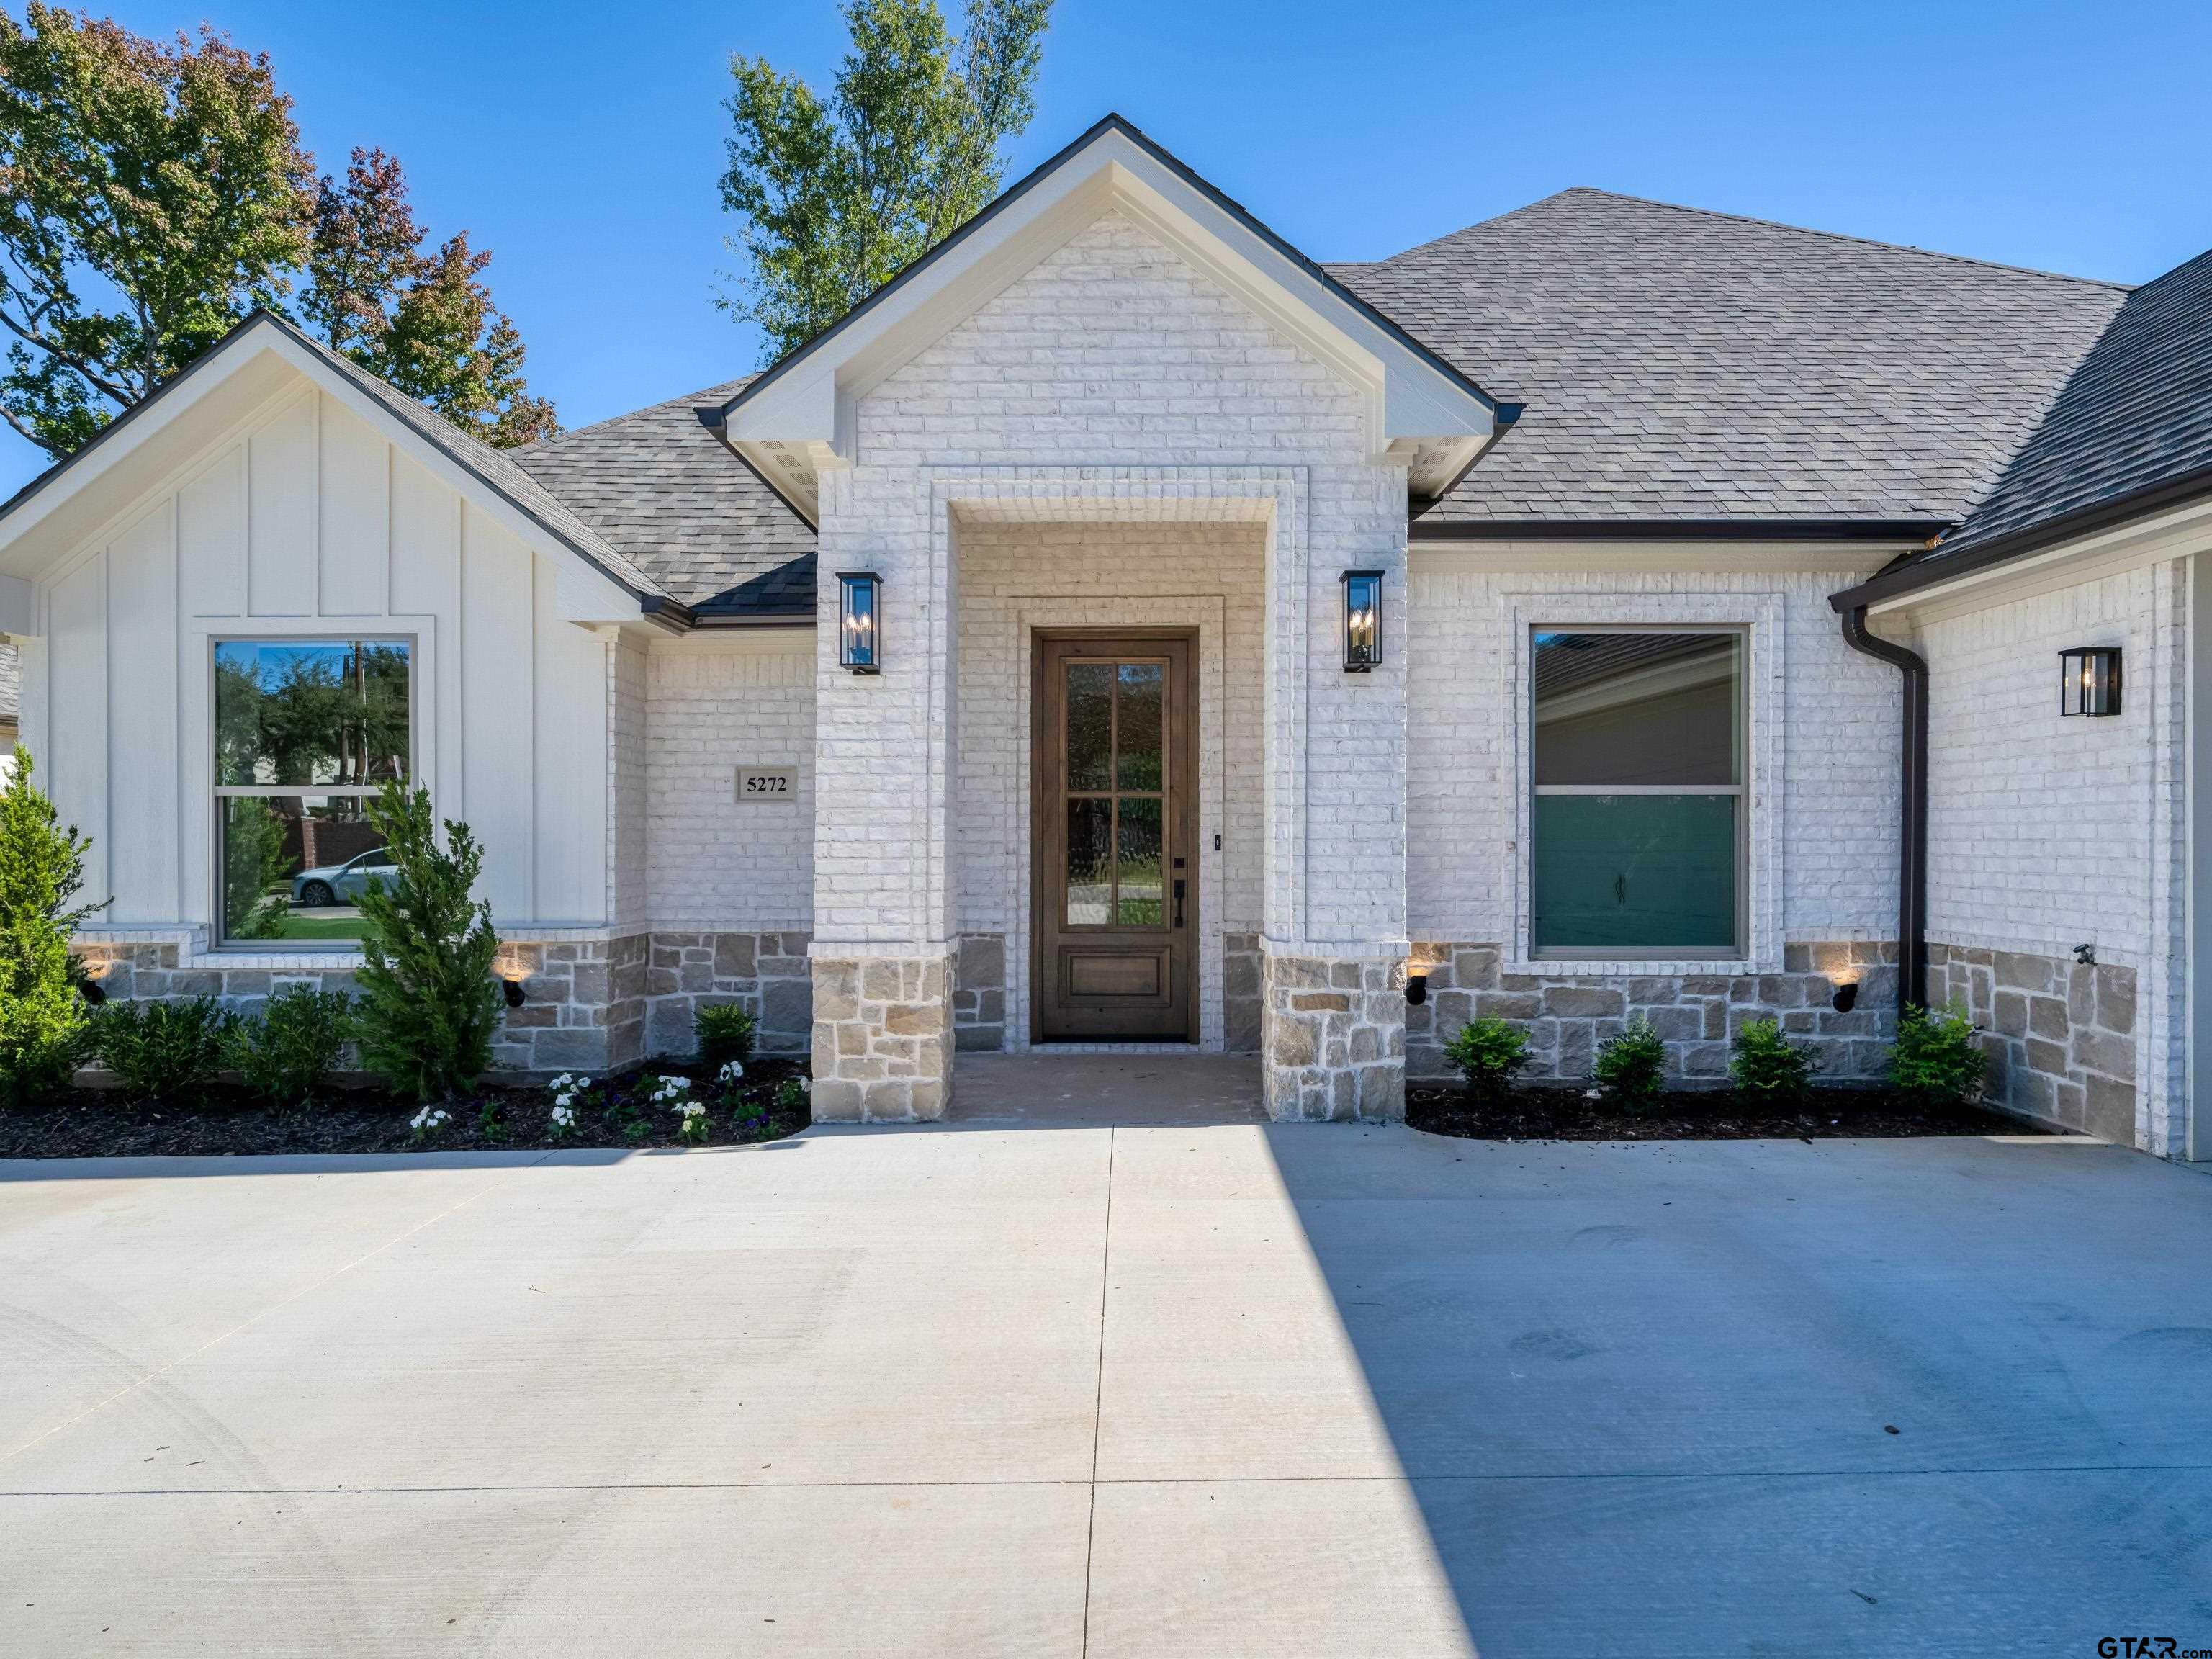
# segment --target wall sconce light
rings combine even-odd
[[[108,999],[104,987],[97,977],[87,977],[79,981],[78,989],[81,998],[88,1006],[97,1007],[104,1005]]]
[[[1859,988],[1857,980],[1845,981],[1835,987],[1831,1000],[1832,1008],[1838,1012],[1850,1012],[1855,1006]]]
[[[503,996],[507,1006],[510,1009],[522,1007],[525,999],[524,985],[520,978],[508,977],[503,980]]]
[[[841,620],[839,665],[855,674],[874,675],[880,672],[879,577],[873,572],[839,572]]]
[[[2121,710],[2121,650],[2118,647],[2080,647],[2062,652],[2062,717],[2106,717],[2118,714]]]
[[[1340,577],[1344,592],[1345,672],[1363,673],[1372,672],[1382,661],[1382,606],[1383,572],[1377,570],[1349,570]]]
[[[1405,987],[1405,998],[1409,1006],[1419,1006],[1425,1004],[1428,994],[1428,975],[1424,973],[1407,975]]]

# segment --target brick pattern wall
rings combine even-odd
[[[1322,1121],[1359,1118],[1400,1119],[1404,1115],[1405,1001],[1402,961],[1393,959],[1329,959],[1270,952],[1263,957],[1262,1091],[1267,1109],[1277,1121]]]
[[[611,804],[608,817],[609,923],[618,927],[643,927],[650,921],[649,854],[650,739],[650,669],[646,645],[629,635],[616,634],[608,640],[608,757]]]
[[[1960,1006],[1980,1030],[1978,1044],[1990,1059],[1986,1098],[2024,1115],[2132,1146],[2137,1133],[2138,974],[2132,967],[1936,943],[1928,948],[1928,994],[1932,1006]]]
[[[817,1121],[911,1121],[939,1119],[950,1101],[954,1042],[951,1013],[958,959],[951,957],[822,956],[813,959],[812,1113]]]
[[[1726,1080],[1731,1036],[1747,1019],[1771,1018],[1820,1055],[1825,1079],[1869,1081],[1883,1075],[1894,1026],[1896,945],[1861,942],[1793,943],[1785,946],[1783,973],[1767,975],[1681,975],[1572,976],[1504,973],[1496,943],[1416,942],[1408,971],[1428,976],[1427,1003],[1406,1010],[1407,1073],[1421,1079],[1455,1075],[1442,1046],[1474,1017],[1489,1014],[1522,1025],[1529,1036],[1528,1082],[1587,1082],[1596,1048],[1638,1018],[1647,1020],[1667,1043],[1669,1076],[1687,1085]],[[1858,998],[1850,1012],[1837,1012],[1831,1000],[1838,985],[1856,981]]]
[[[1403,945],[1405,893],[1403,794],[1406,726],[1402,605],[1386,611],[1385,669],[1371,676],[1344,676],[1337,656],[1338,573],[1353,566],[1404,568],[1405,473],[1370,463],[1362,395],[1145,229],[1109,212],[860,399],[851,466],[824,474],[820,545],[825,605],[838,568],[874,568],[884,579],[884,673],[862,682],[838,673],[827,637],[817,641],[816,949],[826,957],[948,950],[959,931],[1006,932],[1012,958],[1019,933],[961,911],[957,898],[960,754],[968,735],[958,690],[958,614],[968,575],[955,523],[975,504],[1054,498],[1067,510],[1029,513],[1030,520],[1244,520],[1265,525],[1261,906],[1240,932],[1263,932],[1284,950]],[[1009,961],[1010,994],[1023,977]]]
[[[789,635],[769,638],[708,637],[653,641],[649,655],[649,722],[646,782],[647,909],[654,928],[681,931],[812,930],[815,821],[814,671],[811,634]],[[735,797],[735,769],[749,764],[797,767],[798,793],[787,802],[739,804]]]
[[[621,1069],[645,1059],[647,939],[641,934],[600,940],[554,943],[504,942],[495,969],[502,977],[522,978],[524,1005],[507,1010],[494,1049],[495,1068],[506,1073],[548,1074],[573,1070],[599,1072]]]
[[[1517,787],[1529,775],[1519,692],[1504,696],[1498,670],[1513,651],[1510,618],[1516,605],[1538,622],[1546,596],[1578,608],[1618,601],[1680,610],[1682,616],[1751,622],[1770,596],[1780,597],[1781,719],[1791,739],[1782,746],[1782,786],[1766,794],[1767,811],[1779,812],[1779,905],[1772,908],[1775,950],[1783,939],[1875,939],[1894,933],[1898,791],[1897,673],[1844,646],[1826,596],[1859,578],[1849,573],[1477,572],[1427,568],[1414,574],[1408,599],[1410,652],[1407,908],[1412,933],[1428,939],[1505,939],[1512,936]],[[1755,956],[1771,942],[1753,939]]]
[[[2185,946],[2186,608],[2183,564],[2171,562],[1925,623],[1914,641],[1931,665],[1929,938],[1943,950],[1942,983],[1966,996],[1993,1055],[1992,1096],[2021,1110],[2163,1154],[2179,1151],[2185,1124]],[[2117,718],[2061,717],[2058,652],[2075,645],[2117,645],[2124,649],[2124,697]],[[2100,963],[2095,991],[2075,998],[2072,947],[2087,943]]]
[[[1263,844],[1261,787],[1263,527],[1251,523],[1004,523],[963,519],[959,527],[959,784],[955,798],[958,920],[962,933],[990,932],[1004,939],[1006,958],[991,983],[1003,992],[1004,1012],[990,1021],[961,1022],[967,1031],[1000,1024],[1006,1047],[1027,1047],[1032,891],[1033,635],[1039,629],[1198,627],[1191,692],[1197,704],[1198,795],[1193,862],[1200,1040],[1214,1048],[1223,1041],[1221,944],[1224,930],[1258,927]],[[982,988],[963,975],[963,994]]]

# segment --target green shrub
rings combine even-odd
[[[477,1081],[489,1066],[491,1040],[501,1019],[501,995],[490,971],[499,947],[488,902],[471,900],[483,863],[483,851],[465,823],[445,821],[446,848],[440,848],[428,793],[388,781],[368,810],[371,824],[385,837],[394,866],[389,877],[368,884],[359,903],[364,923],[357,1028],[361,1063],[399,1095],[423,1102],[451,1100]]]
[[[195,1098],[216,1079],[230,1057],[236,1017],[210,995],[186,1002],[128,1001],[106,1004],[95,1022],[94,1039],[101,1062],[133,1100]]]
[[[1783,1035],[1778,1020],[1770,1018],[1747,1020],[1740,1026],[1733,1040],[1729,1071],[1734,1087],[1741,1094],[1765,1103],[1785,1106],[1802,1105],[1808,1095],[1820,1060],[1808,1046],[1790,1042]]]
[[[754,1017],[736,1005],[699,1006],[694,1014],[694,1028],[698,1065],[717,1073],[729,1062],[743,1063],[751,1057],[756,1026]]]
[[[1492,1097],[1503,1093],[1514,1076],[1528,1064],[1526,1033],[1519,1027],[1500,1018],[1485,1015],[1469,1021],[1443,1046],[1446,1055],[1462,1072],[1469,1090]]]
[[[1608,1097],[1634,1109],[1648,1106],[1663,1091],[1667,1052],[1664,1042],[1646,1020],[1639,1018],[1599,1048],[1593,1066],[1592,1077]]]
[[[1965,1103],[1979,1096],[1988,1059],[1974,1044],[1974,1030],[1964,1006],[1955,1001],[1937,1013],[1917,1006],[1908,1006],[1902,1013],[1889,1066],[1889,1079],[1897,1089],[1927,1106]]]
[[[234,1036],[232,1062],[246,1088],[271,1105],[282,1108],[307,1103],[326,1086],[354,1033],[353,999],[343,992],[325,993],[295,985],[270,998],[260,1018],[240,1023]]]
[[[82,858],[91,843],[72,827],[64,828],[52,803],[33,784],[34,761],[29,749],[17,749],[13,781],[0,796],[0,1105],[22,1108],[64,1087],[87,1054],[89,1017],[77,988],[79,971],[68,946],[77,922],[101,905],[70,906],[82,885]]]

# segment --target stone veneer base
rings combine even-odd
[[[495,1073],[507,1077],[549,1076],[563,1071],[617,1071],[659,1055],[686,1058],[693,1053],[692,1016],[700,1006],[736,1003],[757,1019],[757,1048],[765,1054],[805,1054],[811,1030],[811,976],[805,933],[787,932],[662,932],[544,941],[504,939],[495,970],[523,981],[524,1005],[507,1011],[494,1047]],[[191,951],[173,942],[109,944],[89,940],[76,946],[112,999],[179,1000],[211,995],[248,1016],[258,1012],[270,994],[295,986],[326,990],[354,990],[354,957],[320,963],[308,951],[274,967],[267,952],[233,968],[222,951]]]
[[[1262,955],[1261,1062],[1263,1101],[1273,1119],[1287,1121],[1316,1121],[1363,1118],[1401,1119],[1404,1114],[1405,1001],[1402,957],[1344,958],[1267,953]]]
[[[1498,944],[1421,940],[1413,945],[1408,972],[1428,976],[1428,1000],[1407,1010],[1407,1066],[1409,1077],[1441,1079],[1455,1074],[1442,1045],[1476,1015],[1493,1015],[1520,1024],[1528,1033],[1530,1063],[1522,1078],[1534,1082],[1586,1082],[1597,1048],[1637,1018],[1647,1019],[1667,1044],[1669,1077],[1686,1084],[1723,1081],[1728,1074],[1730,1037],[1747,1019],[1771,1018],[1820,1054],[1824,1078],[1867,1081],[1883,1075],[1893,1033],[1897,949],[1893,944],[1851,941],[1785,945],[1783,973],[1769,975],[1513,975],[1503,973]],[[1847,1013],[1832,1007],[1833,991],[1846,981],[1857,983],[1856,1003]]]
[[[2018,1114],[2131,1146],[2137,1142],[2137,975],[2134,968],[2114,964],[2083,964],[2063,958],[1933,943],[1928,946],[1928,995],[1932,1006],[1957,1001],[1980,1031],[1979,1045],[1990,1059],[1984,1097]]]
[[[953,1011],[959,959],[957,947],[939,955],[818,954],[812,958],[812,1112],[817,1121],[930,1121],[943,1116],[951,1097],[954,1041]]]

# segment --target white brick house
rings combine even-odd
[[[1772,1012],[1845,1077],[1877,1073],[1899,997],[1964,1000],[1987,1031],[2002,1102],[2170,1156],[2212,1155],[2191,1106],[2200,997],[2195,798],[2212,674],[2193,647],[2212,507],[2212,273],[2202,260],[2136,292],[1576,190],[1374,265],[1318,267],[1121,121],[1107,119],[833,329],[766,372],[506,455],[485,450],[272,317],[252,318],[161,392],[0,510],[0,625],[21,654],[21,732],[64,812],[95,837],[89,882],[112,902],[83,940],[114,994],[256,996],[349,969],[353,891],[377,856],[358,801],[384,775],[419,779],[489,847],[485,882],[520,991],[500,1056],[516,1070],[617,1066],[684,1048],[701,999],[746,1002],[772,1048],[811,1052],[819,1116],[934,1118],[958,1085],[955,1051],[1125,1041],[1256,1053],[1278,1116],[1389,1115],[1474,1012],[1526,1021],[1542,1074],[1571,1079],[1629,1017],[1650,1019],[1686,1077],[1718,1078],[1741,1020]],[[2124,693],[2110,718],[2060,713],[2060,651],[2118,647]]]

